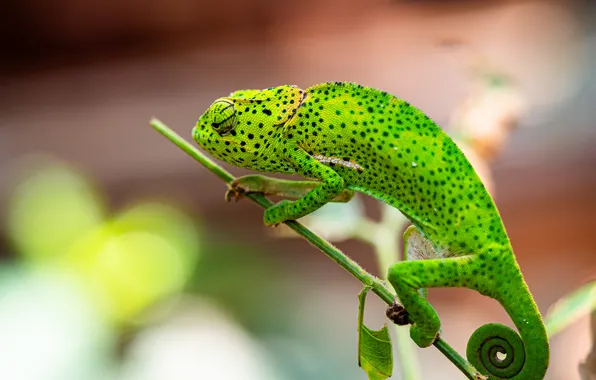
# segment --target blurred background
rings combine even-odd
[[[194,123],[214,99],[237,89],[295,84],[303,88],[323,81],[351,81],[388,91],[421,108],[433,119],[469,144],[497,202],[525,277],[542,313],[562,296],[596,277],[595,215],[596,211],[596,110],[596,7],[583,1],[484,1],[312,0],[298,1],[94,0],[4,0],[0,20],[0,300],[0,379],[158,379],[365,379],[356,358],[357,281],[303,240],[283,238],[262,225],[262,209],[247,201],[227,205],[223,199],[226,185],[149,127],[148,119],[156,115],[188,140]],[[463,354],[470,333],[484,322],[510,322],[498,304],[469,290],[431,290],[429,299],[441,315],[445,339]],[[552,339],[552,362],[547,379],[579,379],[578,365],[591,349],[587,317]],[[436,349],[417,349],[421,379],[459,379],[463,377]],[[353,239],[340,239],[338,246],[368,270],[380,276],[371,246]],[[384,323],[384,305],[370,295],[366,320],[375,329]],[[379,216],[378,202],[362,199],[371,219]],[[400,378],[398,362],[393,378]]]

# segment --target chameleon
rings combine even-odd
[[[218,99],[201,115],[192,131],[193,139],[207,152],[226,163],[264,173],[298,174],[306,180],[302,181],[281,180],[260,175],[241,176],[232,185],[232,195],[248,191],[283,194],[297,199],[284,199],[265,210],[264,223],[269,226],[300,218],[333,201],[348,201],[354,192],[363,193],[397,208],[412,224],[404,233],[404,259],[389,267],[387,279],[395,290],[399,301],[387,314],[398,324],[410,324],[410,337],[420,348],[432,345],[441,334],[441,322],[435,310],[426,299],[426,289],[438,287],[467,287],[498,301],[510,317],[518,332],[503,324],[489,323],[478,328],[467,342],[466,355],[469,362],[481,373],[491,379],[534,380],[543,379],[549,364],[549,344],[542,318],[520,270],[502,220],[491,196],[463,152],[439,126],[418,108],[384,91],[349,82],[328,82],[315,85],[304,90],[294,85],[285,85],[263,89],[240,90]]]

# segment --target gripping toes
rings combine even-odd
[[[473,263],[473,258],[469,256],[458,256],[460,257],[443,258],[398,262],[391,267],[388,274],[388,279],[395,289],[398,297],[409,314],[409,317],[413,323],[410,330],[410,336],[419,347],[427,347],[434,343],[439,336],[441,324],[440,320],[436,312],[419,290],[423,288],[440,287],[451,287],[464,286],[468,277],[462,272],[462,268],[469,268]]]

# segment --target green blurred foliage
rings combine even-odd
[[[101,224],[104,212],[97,196],[90,185],[82,176],[70,169],[58,164],[49,164],[42,167],[31,168],[23,173],[25,178],[15,187],[12,198],[9,204],[9,231],[17,252],[32,262],[40,264],[44,264],[48,261],[60,260],[74,241],[87,232]]]
[[[183,211],[165,203],[138,202],[110,215],[93,183],[68,165],[51,159],[44,158],[30,163],[16,184],[7,211],[8,238],[12,241],[14,256],[0,272],[0,292],[11,297],[0,297],[0,331],[4,331],[7,342],[21,348],[4,357],[9,362],[0,369],[0,377],[21,373],[16,379],[33,380],[82,378],[115,378],[127,379],[127,372],[118,377],[118,359],[131,366],[141,365],[150,371],[150,363],[119,357],[118,347],[123,339],[133,345],[144,342],[160,324],[170,325],[183,310],[188,299],[201,305],[183,334],[192,334],[212,311],[206,306],[212,302],[220,307],[225,316],[266,352],[268,363],[280,368],[280,376],[289,379],[323,379],[340,374],[349,377],[355,359],[337,350],[337,341],[312,330],[312,326],[296,316],[307,311],[295,309],[304,302],[304,285],[273,261],[270,254],[257,247],[230,239],[228,234],[211,231],[207,234]],[[196,359],[184,363],[184,347],[177,349],[169,346],[167,335],[150,350],[169,352],[180,358],[180,370]],[[233,344],[238,337],[216,336],[209,339],[231,339],[220,344]],[[39,357],[49,346],[54,353],[43,360]],[[35,367],[25,370],[31,361],[39,363],[39,372]],[[219,331],[213,325],[206,330],[219,335]],[[207,365],[201,373],[213,369]],[[27,328],[31,323],[40,329]],[[29,319],[27,309],[34,313]],[[154,366],[168,365],[162,361]],[[202,350],[195,353],[200,358]]]
[[[113,348],[116,340],[113,332],[102,317],[96,313],[92,304],[86,295],[79,290],[72,278],[59,271],[39,268],[8,266],[0,266],[0,333],[2,343],[0,347],[0,378],[14,380],[102,380],[113,365]]]
[[[114,323],[132,323],[139,313],[156,302],[181,292],[194,270],[200,253],[200,236],[196,225],[183,213],[168,205],[157,203],[140,203],[110,218],[106,217],[99,195],[95,193],[90,183],[68,166],[55,162],[37,164],[16,187],[9,210],[9,229],[17,251],[27,263],[36,267],[50,265],[67,271],[77,278],[79,283],[100,313]]]
[[[258,335],[276,333],[291,333],[292,328],[288,324],[287,315],[292,313],[290,300],[299,297],[300,289],[296,284],[297,280],[279,270],[278,265],[271,261],[271,257],[265,252],[260,251],[255,247],[246,244],[242,245],[232,241],[225,242],[227,238],[216,233],[212,235],[213,240],[205,242],[205,254],[190,283],[188,290],[218,300],[250,331]]]

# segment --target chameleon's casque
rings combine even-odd
[[[521,274],[500,216],[491,197],[465,156],[448,135],[418,109],[388,93],[354,84],[337,82],[321,84],[302,90],[294,86],[283,86],[261,90],[241,90],[219,99],[201,116],[193,130],[193,138],[211,154],[228,163],[262,172],[295,173],[307,178],[319,180],[297,201],[282,201],[265,211],[265,224],[272,225],[299,218],[321,207],[347,189],[362,192],[398,208],[414,225],[404,235],[407,260],[390,267],[388,277],[413,322],[410,332],[412,338],[421,348],[431,345],[439,335],[440,321],[436,313],[419,290],[432,287],[468,287],[497,300],[509,314],[519,333],[501,324],[489,324],[477,329],[468,342],[467,358],[479,371],[493,379],[512,379],[535,380],[544,378],[549,359],[548,340],[540,314]],[[500,360],[497,353],[507,354]]]

